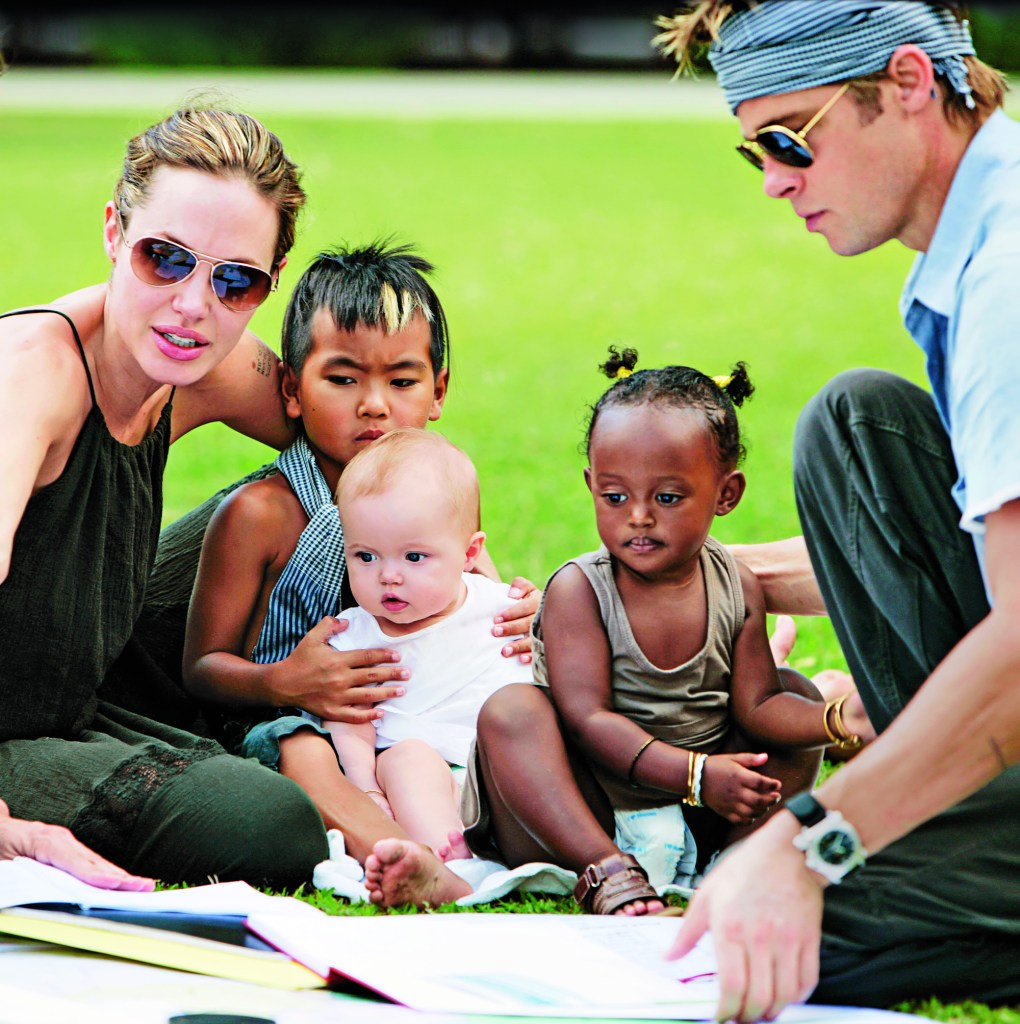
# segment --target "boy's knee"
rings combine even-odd
[[[254,762],[224,754],[196,764],[161,787],[140,816],[134,837],[138,845],[130,868],[169,882],[202,882],[214,877],[221,881],[240,879],[252,883],[288,889],[310,880],[315,865],[329,856],[322,817],[309,798],[295,783]]]
[[[793,693],[818,702],[822,702],[824,698],[818,688],[810,679],[799,672],[786,666],[782,666],[777,669],[781,684],[784,691]]]

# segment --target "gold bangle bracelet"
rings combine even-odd
[[[842,698],[834,698],[825,704],[823,712],[823,727],[831,745],[838,745],[841,741],[841,737],[836,734],[829,724],[830,713]]]
[[[840,737],[837,744],[842,751],[853,751],[858,749],[863,745],[860,736],[849,731],[842,718],[842,710],[849,697],[848,693],[837,701],[833,709],[833,722],[834,730]]]
[[[705,761],[707,761],[707,755],[703,753],[693,753],[689,756],[688,779],[688,794],[683,797],[681,802],[688,806],[695,807],[703,806],[700,793],[701,785],[701,778]]]

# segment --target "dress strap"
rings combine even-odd
[[[0,319],[11,316],[24,315],[36,313],[53,313],[64,318],[70,327],[80,354],[86,375],[93,405],[98,407],[96,396],[83,345],[75,324],[71,317],[60,310],[41,308],[18,310],[0,314]],[[172,392],[171,401],[173,396]]]

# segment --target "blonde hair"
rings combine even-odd
[[[342,512],[346,504],[359,498],[381,494],[405,479],[420,480],[424,476],[437,482],[448,502],[451,515],[469,533],[480,529],[480,491],[476,469],[466,453],[439,433],[415,427],[404,427],[389,432],[355,455],[343,470],[336,492],[336,500]]]
[[[655,25],[662,30],[652,41],[663,55],[673,57],[677,65],[675,75],[695,73],[697,59],[717,39],[721,25],[732,15],[755,7],[758,0],[702,0],[673,15],[657,17]],[[974,106],[968,106],[967,97],[959,93],[949,80],[941,74],[936,75],[943,91],[943,106],[948,122],[955,123],[962,119],[977,127],[996,109],[1002,106],[1008,84],[1002,73],[974,56],[966,55],[962,58],[966,65]],[[884,71],[852,80],[850,92],[862,113],[869,120],[881,113],[877,82],[888,77]],[[949,8],[961,21],[965,13],[956,5],[933,0],[931,6]]]
[[[114,201],[125,228],[132,210],[146,203],[155,172],[161,167],[194,169],[216,175],[241,177],[277,208],[279,225],[273,263],[275,269],[294,244],[297,217],[306,200],[297,166],[286,156],[280,139],[254,117],[231,110],[208,108],[196,105],[182,108],[135,136],[128,143],[121,176],[114,188]]]

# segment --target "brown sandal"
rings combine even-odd
[[[616,853],[588,865],[580,876],[573,891],[573,899],[585,912],[600,915],[609,915],[627,904],[641,900],[663,900],[650,885],[646,872],[632,855]]]

